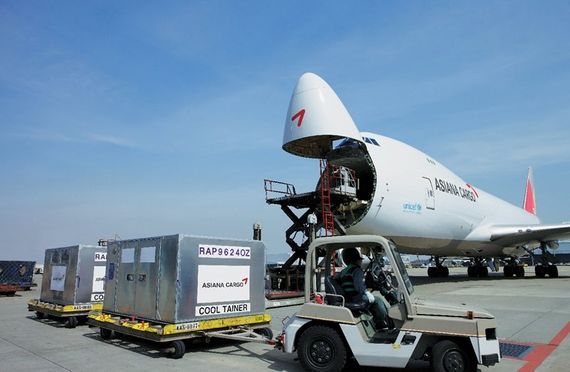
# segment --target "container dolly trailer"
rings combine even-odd
[[[92,311],[100,311],[102,308],[102,303],[87,303],[63,305],[56,304],[42,301],[37,299],[33,299],[28,302],[28,311],[35,311],[37,319],[43,319],[49,316],[63,320],[66,328],[74,328],[79,324],[83,324],[86,322],[88,314]]]
[[[273,333],[270,327],[271,318],[270,314],[251,315],[238,317],[214,319],[183,323],[163,324],[114,316],[102,313],[91,313],[88,318],[88,324],[99,328],[101,338],[105,340],[111,340],[117,335],[122,334],[145,340],[167,345],[165,348],[170,349],[170,357],[174,359],[182,358],[186,351],[186,341],[208,341],[213,338],[221,338],[239,341],[258,342],[274,345]]]
[[[305,302],[297,313],[284,321],[283,331],[277,338],[277,347],[288,353],[297,352],[300,361],[304,368],[311,371],[341,371],[351,356],[362,366],[405,368],[416,360],[430,361],[433,371],[475,371],[478,364],[489,366],[499,362],[501,357],[496,331],[496,320],[490,313],[470,307],[432,303],[412,297],[413,287],[396,246],[383,237],[370,235],[355,235],[318,238],[310,244],[307,256],[305,280]],[[370,262],[365,269],[366,283],[370,287],[390,289],[391,306],[388,313],[395,327],[390,330],[380,330],[375,327],[372,317],[363,304],[346,302],[341,289],[333,276],[335,252],[348,247],[357,247]],[[386,270],[386,260],[390,265],[390,270]]]

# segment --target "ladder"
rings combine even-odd
[[[328,164],[326,159],[320,159],[321,185],[321,201],[322,217],[324,233],[324,236],[334,236],[334,216],[331,209],[331,197],[330,188],[329,169]]]

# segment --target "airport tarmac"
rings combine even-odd
[[[279,371],[301,371],[296,355],[290,355],[274,350],[270,345],[229,341],[214,341],[190,346],[184,358],[176,360],[168,358],[167,352],[159,350],[156,345],[130,338],[121,338],[110,341],[100,339],[98,329],[80,325],[74,329],[66,329],[63,324],[48,320],[38,320],[33,313],[27,311],[27,300],[39,298],[40,289],[36,287],[26,292],[19,292],[13,297],[0,296],[0,371],[168,371],[191,370],[248,371],[274,370]],[[421,298],[451,303],[463,303],[486,309],[496,316],[498,324],[497,332],[506,353],[514,356],[505,356],[499,365],[489,368],[483,367],[480,371],[568,371],[570,363],[570,271],[570,266],[559,266],[560,277],[556,279],[536,278],[532,267],[526,268],[527,277],[519,279],[504,279],[501,273],[492,273],[488,279],[467,279],[465,268],[451,268],[449,278],[428,279],[425,269],[409,269],[415,287],[415,295]],[[268,311],[273,317],[272,327],[276,335],[280,331],[282,319],[295,312],[296,307],[272,309]],[[41,284],[41,278],[35,281]]]

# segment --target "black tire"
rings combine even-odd
[[[443,277],[441,278],[445,278],[449,277],[449,268],[444,266],[442,266],[439,271],[439,276]]]
[[[437,277],[439,273],[436,267],[428,267],[427,274],[428,272],[428,277],[433,278],[433,277]]]
[[[101,338],[105,340],[109,340],[113,338],[113,331],[109,329],[101,328],[100,329],[100,334]]]
[[[298,356],[302,365],[306,370],[324,372],[335,372],[340,371],[344,368],[347,358],[347,350],[343,340],[336,330],[328,326],[322,326],[316,325],[308,328],[300,335],[298,346]]]
[[[477,276],[481,278],[489,277],[488,276],[488,270],[487,266],[483,265],[479,266],[478,265],[477,272]]]
[[[67,328],[74,328],[78,325],[78,321],[76,317],[75,316],[71,316],[66,319],[65,326]]]
[[[35,314],[36,314],[36,318],[39,319],[43,319],[45,316],[45,314],[39,311],[36,311]]]
[[[78,324],[81,325],[86,325],[88,320],[87,316],[80,316],[82,317],[78,317]]]
[[[550,278],[557,278],[558,276],[558,270],[556,265],[549,265],[548,268],[548,274]]]
[[[472,278],[470,277],[475,277],[476,275],[476,270],[474,266],[468,266],[467,270],[468,276],[468,277]]]
[[[181,340],[176,340],[171,343],[171,348],[172,346],[173,350],[170,356],[173,359],[179,359],[183,357],[186,351],[186,347],[184,342]]]
[[[259,328],[254,330],[254,332],[270,340],[274,339],[273,338],[273,332],[270,327],[266,327],[264,328]]]
[[[544,278],[546,274],[546,270],[544,266],[542,265],[536,265],[535,268],[535,273],[536,277],[543,278]]]
[[[441,340],[432,348],[432,355],[431,364],[433,372],[471,372],[476,371],[477,364],[470,356],[470,355],[460,348],[455,342],[448,340]]]
[[[504,266],[504,276],[507,277],[513,277],[514,273],[514,269],[513,266],[509,265],[505,265],[507,266]]]

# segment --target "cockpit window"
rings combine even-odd
[[[378,146],[380,146],[376,139],[367,137],[363,137],[363,140],[367,143],[372,144]]]
[[[346,147],[357,148],[359,147],[359,143],[353,139],[347,138],[340,142],[336,148],[342,148]]]

